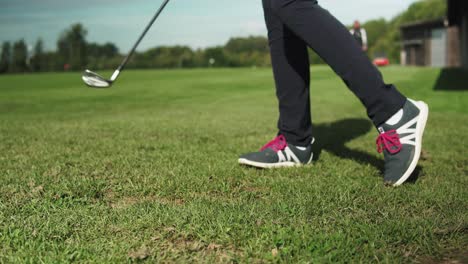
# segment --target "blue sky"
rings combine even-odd
[[[163,0],[0,0],[0,41],[13,41],[23,38],[31,45],[40,37],[44,40],[46,49],[53,50],[59,34],[72,23],[81,22],[88,30],[88,41],[103,43],[110,41],[116,43],[120,50],[125,53],[129,49]],[[188,45],[194,48],[224,44],[231,36],[266,35],[261,4],[261,0],[172,0],[165,11],[142,42],[139,51],[158,45],[171,45],[175,44]],[[320,4],[331,12],[343,23],[349,24],[357,18],[363,21],[383,17],[389,19],[401,12],[416,0],[321,0]]]

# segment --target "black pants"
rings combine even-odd
[[[394,86],[385,84],[381,74],[360,48],[347,29],[327,11],[321,8],[315,0],[263,0],[263,5],[268,34],[272,62],[280,113],[278,124],[279,132],[285,136],[288,142],[294,145],[303,146],[310,144],[312,137],[312,130],[309,93],[310,79],[310,73],[307,46],[314,50],[344,81],[354,94],[359,98],[366,108],[369,117],[376,126],[382,124],[403,107],[406,101],[405,97],[399,93]]]

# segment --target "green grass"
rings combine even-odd
[[[328,68],[316,67],[312,69],[312,102],[316,136],[323,147],[320,158],[310,167],[269,171],[245,168],[236,165],[238,155],[258,148],[276,134],[277,106],[270,69],[232,69],[165,71],[127,71],[111,90],[92,90],[82,86],[79,73],[0,76],[0,262],[56,263],[69,261],[108,263],[136,261],[187,262],[421,262],[457,259],[466,260],[468,244],[468,179],[467,175],[468,91],[461,89],[453,90],[434,89],[440,69],[390,67],[383,70],[386,80],[395,83],[408,96],[424,100],[431,106],[431,112],[425,136],[424,153],[416,180],[399,188],[384,187],[382,183],[382,158],[376,153],[374,142],[376,134],[360,103]]]

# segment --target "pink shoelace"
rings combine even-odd
[[[394,154],[399,153],[402,147],[398,133],[394,130],[390,130],[379,135],[376,141],[377,146],[377,150],[380,154],[381,153],[386,149],[390,154]]]
[[[283,135],[279,135],[274,139],[261,148],[260,152],[261,151],[265,151],[264,150],[269,148],[275,151],[276,152],[283,150],[287,147],[287,143],[285,138]]]

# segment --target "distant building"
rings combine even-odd
[[[448,17],[435,20],[423,21],[402,25],[400,29],[401,30],[402,42],[401,61],[402,65],[428,66],[437,67],[458,67],[462,66],[468,68],[468,0],[448,0]]]
[[[448,0],[448,20],[450,26],[454,26],[458,28],[459,35],[460,55],[460,63],[463,67],[468,69],[468,0]]]

